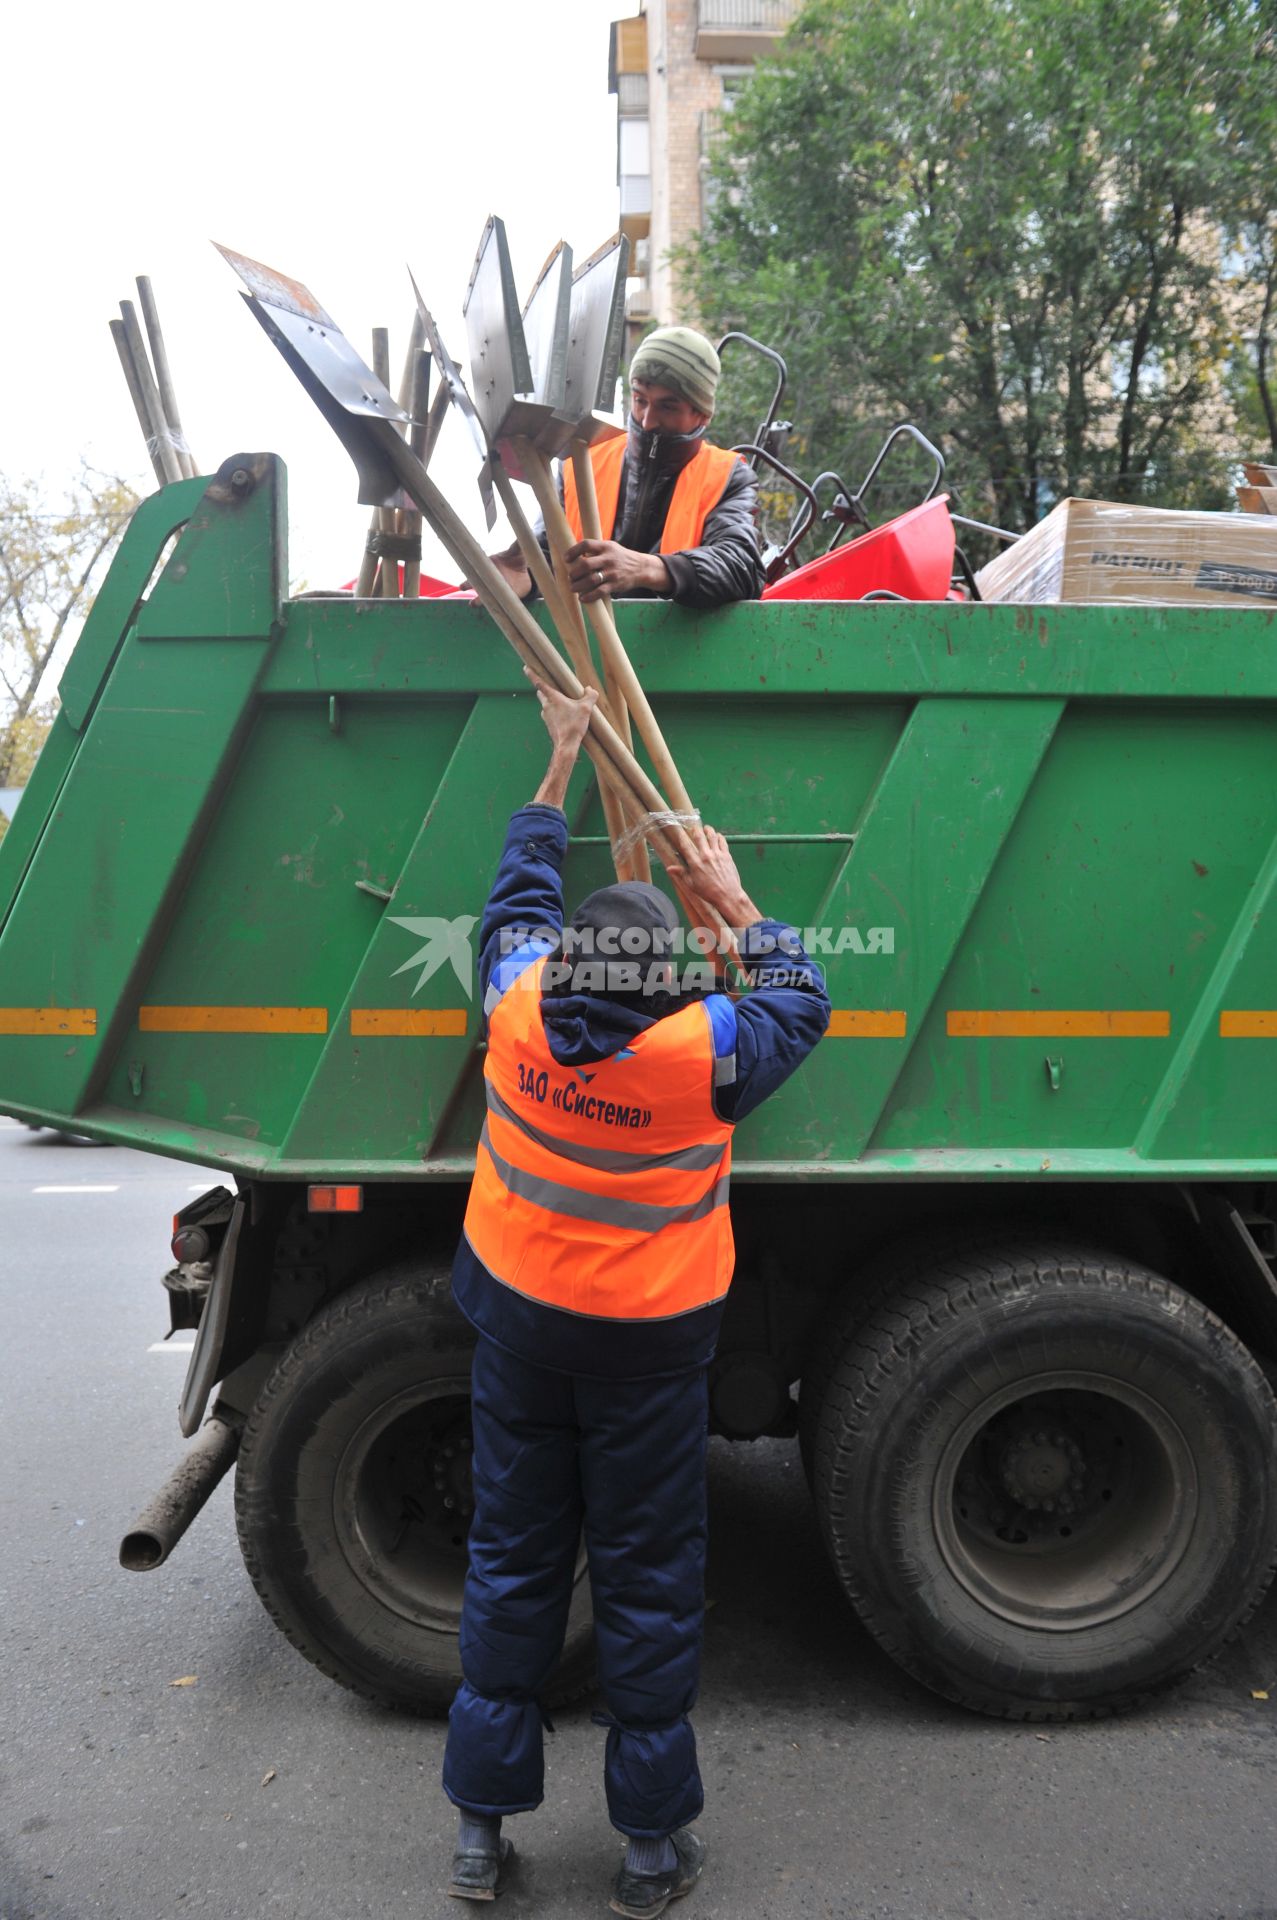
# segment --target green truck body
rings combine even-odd
[[[1134,1698],[1204,1658],[1260,1597],[1277,1527],[1265,1358],[1277,1352],[1270,1183],[1277,1182],[1277,619],[1261,610],[805,603],[743,604],[708,616],[637,602],[619,609],[621,632],[703,817],[726,832],[752,897],[808,934],[835,1008],[828,1036],[797,1076],[736,1132],[733,1194],[742,1259],[716,1375],[719,1429],[738,1436],[794,1429],[789,1387],[801,1380],[805,1449],[832,1554],[861,1613],[890,1645],[903,1603],[835,1511],[859,1430],[837,1371],[905,1272],[933,1291],[958,1260],[983,1338],[969,1260],[992,1247],[1017,1275],[1015,1249],[1127,1272],[1126,1305],[1146,1282],[1229,1335],[1227,1394],[1249,1393],[1258,1479],[1247,1491],[1252,1550],[1211,1575],[1247,1591],[1153,1670],[1054,1671],[1054,1648],[1105,1634],[1102,1603],[1137,1579],[1098,1520],[1089,1560],[1041,1519],[1094,1504],[1102,1471],[1084,1402],[1111,1363],[1045,1355],[1041,1405],[978,1470],[991,1485],[967,1547],[935,1520],[936,1565],[1005,1632],[1048,1651],[1012,1684],[906,1647],[900,1657],[933,1685],[995,1711],[1084,1711]],[[241,1521],[250,1568],[302,1650],[366,1691],[425,1705],[444,1701],[455,1667],[456,1536],[438,1537],[409,1600],[386,1600],[434,1649],[415,1686],[329,1641],[247,1536],[281,1488],[265,1482],[290,1443],[258,1431],[269,1370],[289,1367],[339,1311],[414,1286],[435,1324],[481,1121],[483,1029],[470,940],[510,815],[536,788],[546,743],[517,659],[478,604],[287,597],[284,470],[271,456],[240,456],[215,478],[170,486],[140,507],[62,679],[62,708],[0,853],[0,1107],[16,1116],[227,1170],[227,1203],[170,1285],[175,1317],[202,1324],[183,1414],[190,1432],[219,1380],[221,1419],[243,1436]],[[1202,1518],[1183,1482],[1207,1478],[1201,1448],[1157,1390],[1158,1418],[1119,1395],[1126,1444],[1147,1449],[1145,1484],[1117,1496],[1159,1579],[1138,1602],[1155,1611],[1192,1559]],[[569,796],[568,899],[612,876],[594,774],[584,761]],[[361,1213],[332,1219],[310,1212],[310,1186],[358,1185]],[[1092,1595],[1049,1620],[1052,1559]],[[350,1493],[351,1535],[375,1561],[368,1514]],[[901,1326],[906,1371],[924,1375],[932,1361]],[[1029,1498],[1028,1471],[1062,1496],[1050,1508]]]

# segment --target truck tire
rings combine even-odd
[[[839,1361],[849,1341],[889,1296],[918,1276],[927,1276],[947,1257],[972,1247],[971,1229],[932,1227],[898,1237],[876,1250],[834,1295],[819,1322],[804,1359],[799,1395],[798,1434],[801,1462],[810,1489],[815,1493],[815,1464],[821,1413]]]
[[[842,1349],[823,1400],[815,1441],[815,1493],[820,1526],[842,1585],[868,1630],[898,1663],[938,1694],[989,1715],[1038,1721],[1102,1716],[1170,1686],[1212,1657],[1259,1605],[1277,1562],[1277,1402],[1259,1367],[1238,1339],[1199,1302],[1150,1271],[1102,1253],[1010,1246],[949,1259],[895,1291]]]
[[[470,1369],[474,1335],[450,1301],[446,1272],[399,1267],[337,1298],[318,1314],[281,1355],[246,1421],[237,1463],[235,1501],[240,1545],[249,1575],[268,1612],[293,1645],[327,1676],[378,1703],[418,1713],[446,1712],[461,1677],[458,1636],[470,1501]],[[588,1686],[594,1661],[588,1582],[582,1557],[553,1698],[567,1698]]]

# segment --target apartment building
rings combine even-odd
[[[632,275],[627,302],[629,350],[647,325],[690,318],[680,301],[669,253],[703,225],[707,160],[710,145],[735,88],[757,60],[775,45],[798,9],[798,0],[641,0],[638,13],[611,24],[609,88],[617,96],[619,223],[632,245]]]

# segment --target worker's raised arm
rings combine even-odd
[[[715,1107],[721,1117],[737,1123],[780,1087],[818,1043],[829,1025],[830,1005],[822,971],[807,955],[795,927],[765,917],[745,890],[725,837],[708,826],[688,829],[690,851],[686,863],[669,871],[737,932],[741,962],[750,982],[750,991],[734,1003],[725,1001],[720,1011],[735,1022],[734,1078],[715,1087]]]
[[[511,816],[498,869],[480,925],[479,981],[486,1013],[527,963],[556,946],[563,925],[562,866],[569,836],[562,806],[598,694],[591,688],[581,700],[572,700],[537,682],[536,691],[552,748],[546,773],[531,802]]]

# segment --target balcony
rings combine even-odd
[[[622,229],[635,242],[649,231],[651,211],[651,170],[649,121],[645,118],[623,116],[618,123],[618,177]]]
[[[768,52],[784,32],[797,12],[798,0],[698,0],[695,52],[698,59],[717,62],[749,62]]]
[[[621,174],[619,181],[620,211],[623,223],[651,214],[651,175],[631,175]]]
[[[616,88],[618,113],[623,116],[646,116],[649,108],[649,86],[647,74],[618,74]]]
[[[649,234],[651,222],[651,174],[624,174],[619,175],[620,230],[627,235],[634,247]]]

